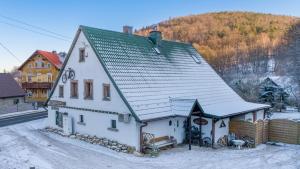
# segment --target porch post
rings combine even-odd
[[[214,148],[215,134],[215,118],[212,118],[212,143],[211,147]]]
[[[191,129],[192,128],[191,121],[191,115],[188,119],[189,135],[189,150],[191,150],[191,137],[192,139],[191,134],[192,134]]]
[[[202,146],[202,123],[201,125],[202,119],[202,115],[200,112],[200,118],[199,131],[200,132],[199,135],[199,146]]]

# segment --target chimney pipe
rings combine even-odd
[[[132,34],[133,32],[133,28],[134,27],[130,26],[125,25],[124,27],[123,25],[123,33]]]

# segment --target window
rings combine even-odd
[[[74,98],[78,98],[78,82],[73,80],[69,83],[71,83],[70,86],[71,92],[70,90],[71,96],[69,97]]]
[[[52,75],[53,74],[49,73],[47,75],[48,82],[52,82]]]
[[[93,81],[91,80],[85,80],[84,83],[84,99],[93,99]]]
[[[117,128],[116,124],[116,120],[111,120],[111,127],[112,129],[116,129]]]
[[[44,62],[41,62],[41,67],[44,68],[45,66]]]
[[[59,97],[62,98],[64,97],[64,87],[65,86],[61,85],[59,87]]]
[[[14,99],[13,102],[14,104],[18,104],[19,103],[19,99]]]
[[[51,64],[49,63],[47,64],[48,68],[51,68]]]
[[[103,100],[110,100],[111,99],[110,88],[110,84],[103,84]]]
[[[79,51],[79,62],[84,62],[85,60],[85,49],[84,48],[80,48]]]
[[[169,126],[172,126],[172,121],[170,119],[169,124]]]
[[[80,123],[84,123],[84,116],[82,115],[80,115],[80,122],[79,120]]]
[[[111,124],[109,128],[108,126],[108,130],[117,132],[118,131],[117,126],[116,122],[117,124],[116,120],[111,120]]]
[[[56,112],[56,125],[60,127],[63,127],[62,117],[62,113],[61,113],[57,111]]]
[[[35,68],[38,68],[38,63],[36,61],[35,66]]]
[[[37,73],[37,78],[38,82],[41,82],[41,78],[42,74],[41,73]]]
[[[32,75],[28,75],[28,82],[32,82]]]

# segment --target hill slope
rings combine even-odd
[[[220,12],[218,13],[211,13],[174,18],[161,22],[157,24],[158,28],[163,34],[163,39],[173,40],[177,40],[191,43],[225,80],[234,89],[243,97],[247,100],[257,101],[258,96],[250,91],[257,87],[262,79],[268,76],[276,76],[291,79],[290,86],[299,86],[299,88],[294,87],[298,97],[296,100],[300,106],[300,83],[299,77],[300,65],[300,19],[295,17],[256,13],[246,12]],[[137,34],[147,36],[154,26],[148,26],[134,32]],[[246,80],[242,87],[236,84],[242,80]],[[242,88],[248,90],[240,90]]]
[[[268,57],[276,55],[276,51],[280,45],[286,44],[289,40],[284,37],[292,29],[299,19],[294,17],[273,15],[269,14],[264,14],[245,12],[221,12],[219,13],[212,13],[174,18],[158,23],[158,29],[163,32],[163,38],[171,40],[178,40],[191,43],[219,73],[223,74],[225,70],[234,66],[238,63],[242,64],[250,62],[254,57]],[[151,26],[148,26],[136,31],[136,34],[145,35],[151,30]]]

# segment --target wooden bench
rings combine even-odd
[[[168,136],[161,136],[163,137],[158,137],[150,139],[148,144],[147,147],[153,149],[159,149],[163,147],[171,146],[173,147],[175,146],[177,142],[176,139],[173,139]]]

